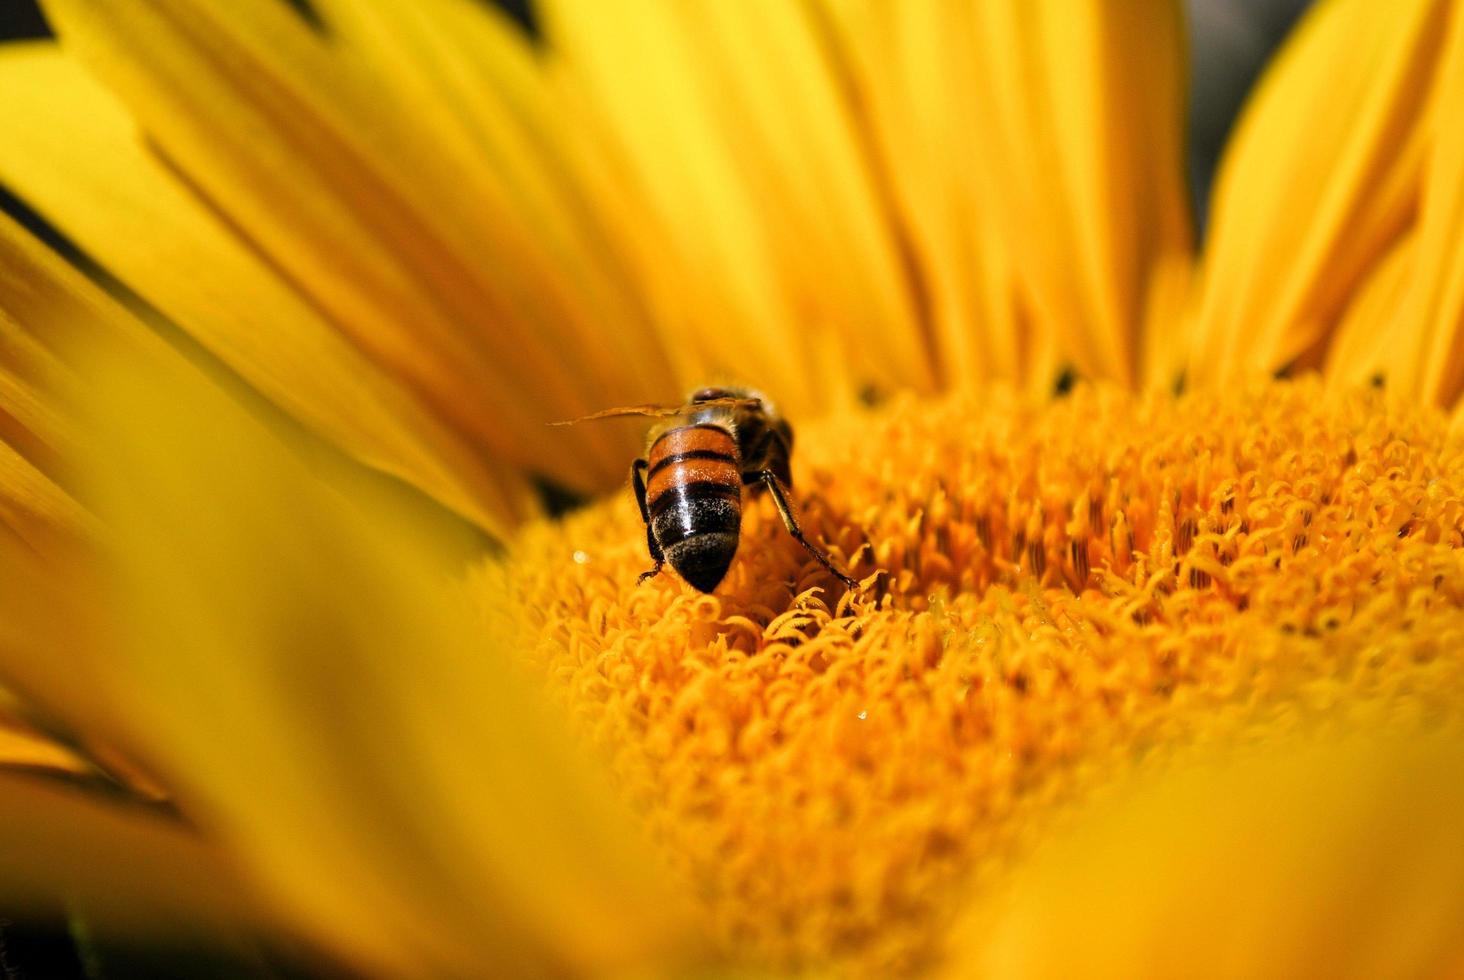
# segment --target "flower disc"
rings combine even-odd
[[[1336,395],[1315,382],[1275,382],[1233,392],[1141,396],[1089,385],[1042,407],[1003,393],[931,404],[908,400],[801,428],[793,473],[805,531],[865,583],[860,595],[847,594],[785,531],[770,501],[748,499],[739,556],[714,596],[700,595],[668,572],[640,586],[636,575],[649,566],[643,526],[628,493],[557,522],[534,526],[480,576],[482,595],[508,594],[522,648],[583,735],[598,747],[677,871],[700,895],[709,933],[731,955],[764,965],[826,966],[871,973],[928,966],[959,899],[1018,852],[1066,801],[1159,753],[1199,741],[1251,742],[1329,726],[1451,724],[1464,687],[1464,456],[1438,413],[1397,407],[1376,390]]]

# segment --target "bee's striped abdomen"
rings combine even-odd
[[[736,443],[728,429],[708,422],[668,430],[655,441],[648,454],[646,502],[653,535],[668,561],[685,580],[702,591],[709,592],[720,582],[736,553],[740,525],[742,481]]]

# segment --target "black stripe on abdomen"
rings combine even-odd
[[[720,460],[736,464],[736,457],[730,454],[716,450],[701,449],[677,453],[663,457],[650,467],[646,475],[647,481],[652,476],[668,466],[692,460]]]
[[[665,491],[652,507],[651,524],[658,544],[665,549],[696,535],[715,533],[730,533],[735,535],[740,529],[741,501],[740,490],[715,483],[691,483]]]
[[[658,495],[650,504],[649,512],[652,519],[672,508],[682,509],[690,503],[698,502],[706,499],[719,498],[740,503],[742,487],[719,482],[707,481],[692,481],[678,485],[669,487]]]

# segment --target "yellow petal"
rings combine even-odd
[[[1188,349],[1184,326],[1190,313],[1195,275],[1195,260],[1191,256],[1176,252],[1172,252],[1155,263],[1149,283],[1145,313],[1140,366],[1140,378],[1143,386],[1173,389],[1184,380]]]
[[[817,17],[801,4],[706,4],[693,7],[654,0],[609,4],[586,0],[565,0],[543,6],[549,53],[609,141],[606,153],[624,165],[628,192],[644,196],[643,218],[665,242],[657,266],[644,269],[663,315],[696,350],[708,371],[758,382],[796,415],[827,405],[823,379],[843,366],[824,363],[821,330],[833,330],[843,339],[843,361],[856,381],[930,389],[933,382],[931,358],[892,229],[887,196],[880,187]]]
[[[118,335],[137,335],[142,327],[94,290],[8,216],[0,214],[0,441],[0,529],[34,557],[49,562],[90,536],[94,528],[91,517],[73,497],[74,487],[65,486],[64,457],[75,452],[79,443],[75,425],[59,407],[59,388],[67,383],[67,372],[54,350],[79,320],[106,326]]]
[[[982,150],[982,134],[969,124],[969,97],[978,55],[967,6],[941,3],[890,4],[862,1],[844,4],[826,3],[822,12],[840,42],[864,125],[869,128],[878,179],[889,185],[899,207],[912,261],[918,263],[932,336],[933,360],[941,387],[974,389],[994,379],[1027,379],[1035,366],[1025,359],[1012,268],[969,167]],[[1050,373],[1044,373],[1039,384],[1050,384]]]
[[[702,379],[672,378],[662,325],[650,323],[634,281],[619,222],[634,222],[634,212],[616,213],[614,223],[602,198],[588,204],[592,147],[582,139],[581,126],[548,81],[523,33],[493,6],[469,0],[427,0],[409,5],[379,0],[323,0],[318,4],[343,55],[358,60],[381,87],[397,93],[412,106],[413,120],[441,153],[461,153],[467,170],[492,178],[484,193],[505,192],[536,239],[563,264],[557,286],[571,290],[582,314],[563,321],[565,354],[605,347],[593,367],[612,376],[601,381],[668,398]]]
[[[109,656],[108,632],[92,596],[94,547],[102,532],[76,475],[76,460],[86,453],[106,453],[107,447],[77,414],[74,398],[81,383],[64,353],[97,345],[124,345],[138,356],[156,358],[176,356],[126,310],[7,216],[0,215],[0,379],[0,419],[4,419],[4,442],[0,442],[0,568],[4,568],[5,588],[0,590],[0,651],[6,688],[23,699],[26,713],[43,712],[49,730],[63,724],[94,766],[99,754],[108,757],[107,771],[126,770],[120,781],[133,785],[149,781],[132,759],[133,739],[115,711],[98,665]]]
[[[25,719],[25,708],[13,694],[0,689],[0,769],[22,769],[70,775],[91,775],[94,771],[90,765],[74,751],[39,730]]]
[[[1395,379],[1395,387],[1426,402],[1448,407],[1457,403],[1464,390],[1464,127],[1458,123],[1464,119],[1464,8],[1458,8],[1452,18],[1447,47],[1437,82],[1438,117],[1441,121],[1428,160],[1419,221],[1413,273],[1406,299],[1399,309],[1399,318],[1426,338],[1420,346],[1421,359]]]
[[[90,929],[109,936],[216,944],[237,941],[243,926],[262,923],[266,916],[240,892],[238,877],[219,854],[177,822],[138,807],[106,802],[73,789],[43,784],[32,778],[0,773],[0,898],[8,912],[42,910],[83,914]]]
[[[116,655],[115,624],[104,611],[94,554],[79,550],[73,540],[63,550],[41,561],[34,551],[10,536],[0,536],[0,567],[5,570],[6,588],[0,591],[0,667],[6,688],[0,699],[5,706],[0,715],[15,715],[6,737],[8,760],[46,769],[97,776],[129,789],[139,798],[160,799],[167,795],[153,773],[130,719],[124,717],[109,668]],[[60,754],[37,739],[35,723],[65,746]]]
[[[5,215],[0,216],[0,380],[0,410],[6,441],[0,443],[0,568],[5,569],[5,588],[0,591],[0,643],[6,685],[47,718],[64,726],[93,765],[104,757],[103,769],[147,795],[156,795],[140,759],[136,734],[116,705],[116,694],[102,668],[114,654],[115,639],[96,599],[94,547],[105,531],[93,517],[75,470],[79,458],[109,453],[109,439],[76,413],[75,398],[83,383],[68,360],[78,351],[119,344],[150,363],[182,366],[181,358],[115,300]],[[316,465],[334,466],[335,458],[316,453]]]
[[[1423,325],[1403,320],[1403,302],[1407,295],[1416,255],[1416,232],[1409,231],[1402,236],[1377,263],[1358,289],[1329,345],[1327,367],[1328,376],[1341,385],[1369,384],[1374,378],[1394,378],[1395,387],[1401,374],[1415,372]]]
[[[90,518],[66,492],[9,445],[0,442],[0,532],[13,537],[38,555],[45,556],[65,548],[84,535]]]
[[[0,250],[7,250],[0,260],[0,323],[0,439],[39,470],[54,479],[59,479],[63,458],[76,439],[68,422],[46,396],[46,390],[65,372],[52,352],[24,329],[9,310],[6,295],[15,293],[16,281],[13,277],[21,271],[4,242],[0,240]],[[0,217],[0,239],[23,234],[7,217]]]
[[[169,797],[166,790],[147,769],[120,746],[97,739],[94,733],[106,727],[87,716],[84,727],[92,728],[92,736],[64,730],[50,717],[11,691],[0,689],[0,770],[41,775],[92,784],[116,795],[128,795],[135,801],[163,802]],[[16,575],[15,555],[1,548],[9,578],[9,588],[13,591],[31,585],[24,574]],[[5,641],[24,648],[27,655],[34,655],[42,645],[29,638],[15,644],[13,627],[5,630]],[[75,646],[60,651],[73,662],[79,659]],[[35,590],[28,590],[26,601],[45,600]],[[6,613],[14,613],[12,601],[2,602]],[[83,682],[83,671],[74,671],[75,682]],[[33,618],[25,623],[29,628],[38,625]],[[16,655],[13,650],[6,653],[13,660]]]
[[[1218,383],[1240,375],[1272,373],[1321,344],[1366,276],[1405,227],[1416,204],[1429,133],[1429,90],[1438,62],[1448,6],[1444,0],[1411,0],[1382,4],[1366,0],[1332,0],[1314,7],[1270,70],[1245,111],[1222,162],[1216,185],[1190,362],[1190,376],[1199,383]]]
[[[227,843],[282,914],[356,964],[392,975],[467,975],[603,969],[647,961],[678,936],[633,831],[544,716],[495,639],[471,615],[462,587],[421,534],[344,483],[328,485],[231,405],[174,372],[159,376],[128,364],[98,371],[90,390],[111,451],[94,459],[101,513],[114,530],[127,632],[113,665],[115,685],[183,807],[206,832]]]
[[[1464,764],[1464,743],[1454,734],[1403,739],[1373,736],[1320,746],[1275,746],[1233,762],[1206,761],[1141,782],[1116,798],[1090,807],[1074,827],[1041,849],[1006,885],[990,894],[957,934],[952,975],[965,977],[1234,978],[1274,976],[1399,977],[1457,976],[1464,967],[1464,829],[1459,820],[1464,794],[1456,774]]]
[[[1183,261],[1191,246],[1181,169],[1183,68],[1183,29],[1176,3],[1113,4],[1091,0],[1070,4],[980,3],[972,6],[975,36],[974,79],[968,93],[953,94],[969,101],[969,122],[979,142],[968,163],[991,212],[1037,334],[1049,337],[1082,374],[1133,383],[1140,367],[1139,333],[1148,309],[1156,267]]]
[[[0,52],[0,83],[13,127],[0,148],[0,177],[89,254],[189,332],[268,397],[362,460],[416,485],[490,530],[501,534],[523,515],[526,495],[502,466],[490,467],[475,448],[425,408],[415,393],[370,361],[274,270],[204,207],[147,150],[123,106],[51,43],[7,45]]]
[[[562,265],[482,157],[465,157],[460,144],[440,144],[417,123],[418,103],[380,84],[349,51],[343,52],[274,0],[246,0],[223,9],[200,0],[165,0],[132,10],[90,0],[56,0],[45,7],[65,46],[99,72],[181,176],[372,361],[393,375],[450,426],[500,459],[572,482],[603,484],[620,477],[633,442],[585,429],[544,430],[544,421],[586,413],[631,395],[620,367],[615,330],[646,329],[618,307],[593,308],[594,295],[577,293],[572,266]]]

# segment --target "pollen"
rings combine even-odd
[[[601,756],[672,870],[696,894],[710,942],[746,965],[880,975],[917,972],[937,965],[944,931],[959,908],[1034,841],[1050,818],[1098,784],[1181,746],[1232,740],[1248,745],[1301,730],[1456,725],[1464,679],[1464,449],[1438,413],[1394,405],[1376,390],[1334,394],[1314,381],[1173,396],[1085,386],[1042,406],[1001,391],[931,403],[910,399],[800,425],[793,494],[807,535],[863,583],[849,592],[788,535],[769,499],[748,499],[737,559],[714,595],[700,595],[668,571],[638,586],[637,574],[649,567],[644,528],[628,491],[558,522],[533,525],[472,581],[494,630],[507,631],[575,729]]]

